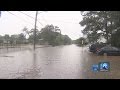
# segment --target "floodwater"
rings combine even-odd
[[[0,78],[5,79],[116,79],[120,78],[120,56],[98,56],[89,52],[88,49],[88,47],[79,47],[75,45],[62,45],[64,46],[46,47],[37,48],[35,52],[31,49],[16,51],[17,52],[12,52],[0,54]],[[108,72],[93,72],[92,69],[91,70],[93,64],[97,64],[103,61],[111,62],[110,63],[110,71]]]

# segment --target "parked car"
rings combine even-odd
[[[106,43],[94,43],[96,44],[91,44],[93,45],[89,46],[89,51],[95,53],[100,49],[105,46],[106,46]]]
[[[115,47],[110,46],[106,46],[102,48],[96,52],[98,56],[99,55],[102,55],[106,54],[108,56],[120,56],[120,49],[119,49]]]

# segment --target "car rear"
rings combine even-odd
[[[97,53],[101,48],[105,46],[105,44],[93,44],[89,47],[89,51],[95,53]]]

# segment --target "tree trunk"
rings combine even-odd
[[[107,22],[107,13],[105,16],[105,26],[106,36],[107,44],[109,39],[108,33]]]

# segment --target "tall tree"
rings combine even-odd
[[[27,27],[25,27],[21,30],[25,33],[24,34],[26,38],[26,35],[30,36],[31,31],[29,31]]]
[[[80,46],[88,45],[86,44],[88,43],[86,38],[82,37],[80,37],[80,38],[75,40],[74,43]]]
[[[55,42],[55,40],[59,33],[57,32],[56,31],[54,26],[52,25],[46,25],[45,27],[41,29],[41,37],[51,45],[53,45]]]
[[[10,38],[9,34],[5,34],[4,37],[4,39],[7,43],[10,39]]]
[[[45,27],[41,29],[41,38],[45,41],[49,43],[51,45],[58,45],[67,44],[71,44],[71,40],[67,35],[63,35],[62,36],[61,31],[58,26],[48,25],[45,26]]]
[[[3,43],[3,36],[0,35],[0,45],[4,44]]]
[[[112,32],[114,32],[114,31],[120,24],[118,24],[118,23],[120,19],[119,20],[120,16],[119,18],[120,12],[118,11],[85,11],[83,12],[82,10],[83,19],[80,23],[81,26],[85,26],[84,30],[82,32],[88,36],[92,36],[90,37],[95,41],[97,41],[102,35],[107,41],[108,43],[111,37]],[[96,39],[94,35],[95,35],[98,34],[96,37]],[[101,33],[98,33],[99,32]],[[89,37],[88,38],[89,40]]]
[[[24,44],[26,39],[25,35],[23,33],[19,33],[21,34],[18,34],[18,41],[20,44]]]

